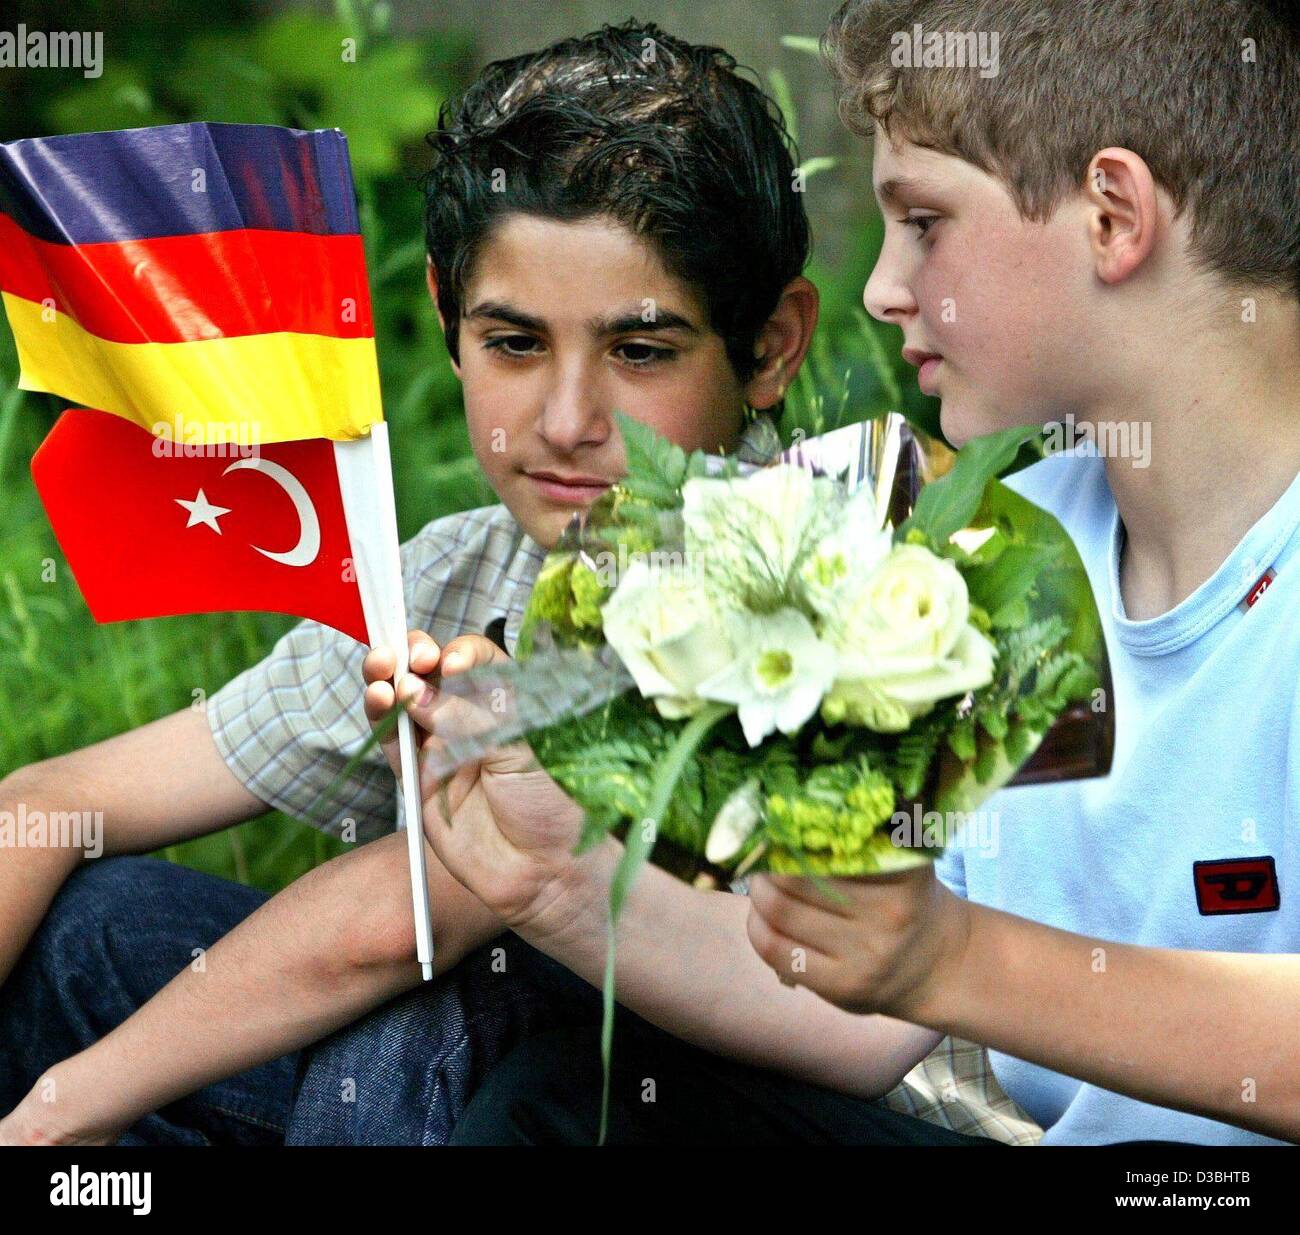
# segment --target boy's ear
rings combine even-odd
[[[438,290],[436,272],[431,258],[426,257],[426,282],[445,340],[446,336],[446,323],[438,301]],[[460,378],[460,367],[458,362],[452,357],[451,366],[458,379]]]
[[[746,401],[750,407],[760,410],[772,407],[783,398],[804,360],[819,316],[819,292],[806,277],[798,276],[784,288],[777,306],[760,331],[755,344],[755,352],[760,364],[745,386]]]
[[[1147,258],[1154,248],[1158,231],[1160,208],[1156,183],[1145,160],[1130,149],[1111,147],[1099,151],[1090,162],[1083,191],[1088,210],[1090,246],[1098,277],[1107,284],[1119,283],[1128,278]]]

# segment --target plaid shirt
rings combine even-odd
[[[401,796],[379,748],[372,746],[344,778],[343,770],[371,733],[362,709],[362,662],[368,650],[350,637],[308,620],[287,633],[264,660],[234,679],[209,699],[208,717],[216,745],[226,763],[251,792],[273,808],[339,836],[351,822],[350,836],[364,842],[394,830],[402,813]],[[546,552],[524,532],[503,504],[447,516],[431,523],[401,547],[406,605],[410,625],[428,631],[440,645],[463,633],[486,633],[495,622],[506,651],[513,655],[529,594]],[[947,1038],[881,1101],[886,1106],[956,1131],[1017,1144],[1033,1144],[1042,1137],[1041,1129],[1005,1095],[992,1074],[984,1047]]]

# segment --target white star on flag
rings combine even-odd
[[[230,508],[224,508],[213,505],[209,502],[202,488],[200,488],[196,497],[192,502],[182,499],[172,499],[189,512],[189,519],[186,525],[187,529],[204,523],[217,533],[221,535],[221,529],[217,521],[220,516],[230,512]]]

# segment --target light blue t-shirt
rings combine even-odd
[[[1126,618],[1117,578],[1123,530],[1101,457],[1063,454],[1050,457],[1009,478],[1010,487],[1058,517],[1079,548],[1101,612],[1113,675],[1116,743],[1112,771],[1106,778],[1002,790],[983,804],[990,816],[942,855],[936,874],[954,891],[978,903],[1101,940],[1183,950],[1300,953],[1300,798],[1300,476],[1247,534],[1211,578],[1172,610],[1146,621]],[[1150,1139],[1212,1144],[1278,1144],[1229,1124],[1144,1103],[991,1050],[990,1063],[1005,1091],[1045,1128],[1044,1144],[1085,1144]],[[1248,609],[1242,602],[1269,566],[1275,579]],[[1207,983],[1202,998],[1213,1002],[1217,988]]]

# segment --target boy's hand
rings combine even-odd
[[[540,767],[527,743],[519,742],[490,751],[484,758],[459,768],[444,781],[422,767],[421,784],[424,832],[442,863],[455,878],[513,929],[533,923],[555,900],[574,864],[574,854],[584,813]],[[438,695],[435,689],[427,699],[412,706],[411,715],[420,732],[422,751],[438,743],[440,734],[449,734],[491,723],[491,717],[462,698]],[[442,649],[442,677],[451,677],[480,665],[508,659],[502,650],[482,636],[462,636]]]
[[[400,776],[399,736],[395,723],[386,725],[398,701],[410,711],[414,725],[417,750],[424,748],[430,732],[421,722],[421,716],[428,717],[437,697],[437,682],[443,671],[449,676],[480,664],[508,658],[504,652],[484,636],[473,634],[458,636],[441,649],[426,631],[412,629],[408,634],[408,669],[395,693],[392,679],[396,669],[396,659],[392,650],[384,645],[372,649],[363,662],[363,676],[366,686],[363,698],[365,715],[373,730],[385,729],[380,745],[394,774]]]
[[[748,932],[753,947],[787,985],[804,985],[837,1006],[854,1013],[880,1013],[925,1025],[936,995],[960,968],[968,930],[968,903],[936,880],[931,864],[910,870],[871,877],[827,879],[821,887],[809,878],[761,874],[751,878]]]
[[[482,760],[458,769],[446,783],[445,798],[437,777],[422,777],[424,833],[447,870],[508,926],[516,931],[553,929],[563,925],[564,907],[558,905],[575,873],[575,851],[584,814],[538,764],[530,748],[522,742],[490,751]]]
[[[364,712],[373,730],[379,730],[390,717],[396,701],[400,699],[404,705],[419,697],[430,685],[424,680],[438,669],[443,652],[427,632],[412,629],[408,634],[408,670],[395,693],[392,679],[396,671],[396,657],[391,648],[382,646],[372,649],[363,662],[363,677],[366,684],[364,695]],[[381,740],[381,747],[395,775],[401,775],[397,725],[389,723]],[[419,730],[417,721],[416,741],[417,749],[428,735]]]
[[[460,768],[444,784],[430,774],[421,774],[424,831],[448,872],[513,928],[531,921],[552,898],[562,876],[571,867],[582,820],[582,810],[543,772],[525,742],[492,750],[485,758]],[[490,722],[492,718],[462,698],[440,695],[438,681],[509,657],[483,635],[461,635],[440,649],[426,632],[413,630],[408,635],[410,667],[395,695],[392,680],[396,661],[390,648],[376,648],[364,659],[365,713],[372,727],[378,728],[400,700],[412,717],[418,750],[425,751],[443,735]],[[396,727],[381,742],[393,772],[401,774]],[[443,806],[452,818],[448,826]]]

